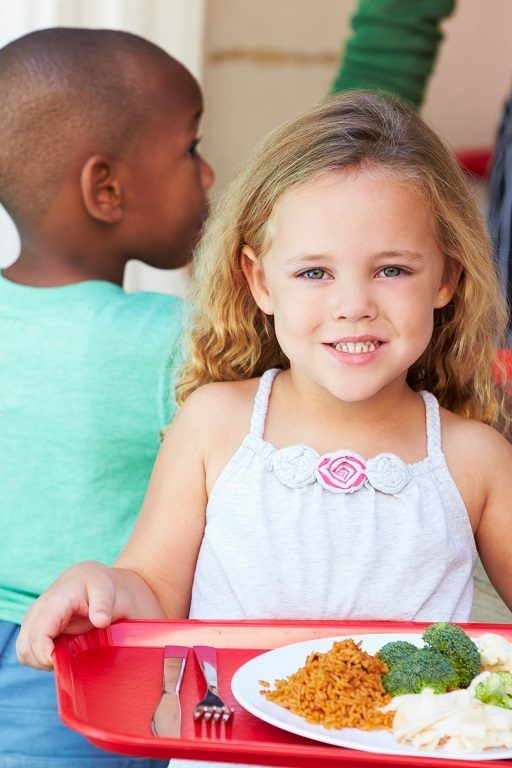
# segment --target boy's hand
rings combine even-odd
[[[54,648],[54,638],[63,632],[82,632],[92,627],[102,628],[121,617],[115,609],[116,599],[116,589],[111,569],[99,563],[90,561],[74,565],[62,573],[50,587],[33,605],[25,615],[16,646],[18,658],[21,663],[40,669],[51,670],[53,666],[52,655]]]

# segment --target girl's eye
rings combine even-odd
[[[322,280],[326,274],[325,270],[317,268],[315,269],[308,270],[302,273],[301,277],[305,278],[309,280]]]
[[[391,278],[400,276],[405,271],[400,267],[392,266],[388,266],[383,268],[380,272],[384,277]]]
[[[197,148],[200,142],[200,137],[196,137],[189,148],[185,154],[189,157],[196,157],[197,155]]]

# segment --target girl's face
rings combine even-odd
[[[278,342],[290,361],[292,375],[326,390],[339,399],[353,402],[366,400],[383,391],[403,392],[408,368],[419,358],[427,346],[432,334],[434,309],[446,305],[453,295],[459,273],[454,263],[449,269],[435,238],[432,216],[424,194],[413,184],[395,177],[388,171],[375,169],[371,171],[345,171],[328,174],[288,193],[277,203],[272,220],[272,245],[259,264],[249,246],[243,249],[242,265],[255,300],[265,313],[273,315]]]

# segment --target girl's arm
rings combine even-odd
[[[40,669],[52,669],[53,639],[62,632],[80,632],[92,626],[103,627],[120,618],[185,618],[188,614],[195,565],[205,525],[206,492],[203,450],[211,443],[210,415],[212,406],[210,394],[198,390],[187,401],[169,429],[156,461],[143,507],[129,542],[112,568],[93,562],[80,563],[66,570],[34,604],[25,616],[17,647],[20,661]]]
[[[92,627],[106,627],[113,621],[122,618],[164,618],[163,612],[151,591],[136,574],[118,569],[111,569],[98,562],[86,561],[67,568],[32,606],[25,615],[17,643],[17,654],[20,662],[41,669],[52,670],[53,664],[51,657],[54,647],[54,638],[62,632],[82,632]]]
[[[204,531],[207,496],[205,480],[205,457],[209,452],[211,444],[218,443],[220,435],[212,426],[212,415],[216,404],[212,401],[210,387],[204,387],[193,393],[187,400],[169,428],[157,458],[143,506],[130,540],[115,564],[116,568],[128,569],[139,576],[149,586],[167,618],[184,618],[188,616],[192,585],[197,558]]]
[[[512,610],[512,445],[495,432],[490,439],[479,443],[474,472],[482,475],[485,481],[483,510],[475,534],[476,544],[484,567],[494,587],[509,609]]]

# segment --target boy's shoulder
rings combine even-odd
[[[121,333],[137,332],[137,329],[147,337],[163,335],[168,337],[181,333],[185,314],[185,304],[182,298],[170,294],[147,292],[142,292],[127,293],[123,291],[119,291],[112,300],[110,310],[105,312],[104,322],[116,325]]]
[[[185,305],[183,299],[175,295],[170,294],[145,291],[128,292],[122,291],[118,295],[119,305],[131,310],[135,313],[142,311],[167,315],[171,312],[177,312],[181,314]]]

